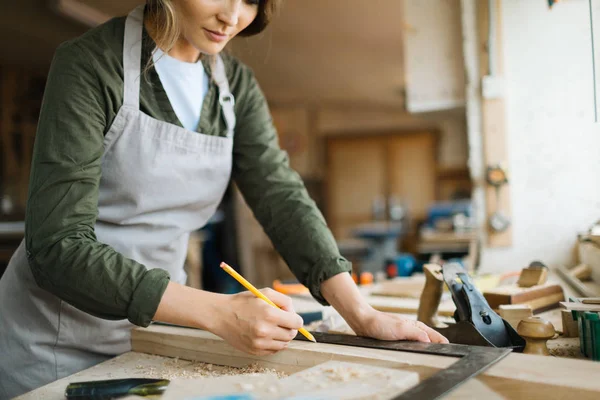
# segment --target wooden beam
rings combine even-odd
[[[289,373],[293,373],[332,360],[363,363],[369,365],[413,371],[418,373],[421,380],[430,377],[438,370],[450,367],[458,359],[448,357],[425,354],[410,353],[296,341],[291,342],[287,349],[274,355],[263,357],[249,355],[235,349],[218,337],[205,331],[175,327],[153,325],[147,328],[137,328],[132,331],[132,347],[133,351],[236,367],[244,366],[252,363]],[[468,391],[472,398],[487,398],[490,389],[497,394],[507,398],[561,398],[600,399],[600,386],[597,382],[597,378],[600,374],[600,364],[589,361],[519,354],[511,354],[478,377],[465,384],[461,392]]]
[[[494,98],[488,98],[482,97],[482,114],[483,124],[482,128],[484,161],[486,166],[499,164],[508,171],[508,162],[506,114],[505,106],[506,100],[504,94]],[[494,0],[494,11],[495,33],[492,44],[488,42],[488,35],[490,27],[488,1],[477,2],[479,9],[478,15],[479,35],[479,46],[482,50],[479,55],[480,69],[480,79],[489,74],[490,70],[489,55],[492,50],[494,76],[500,80],[504,77],[502,38],[502,0]],[[499,232],[492,230],[487,222],[496,210],[500,210],[505,216],[511,219],[510,191],[510,173],[509,176],[509,183],[503,186],[500,191],[499,202],[496,198],[496,189],[491,186],[487,185],[485,190],[486,204],[486,218],[488,247],[506,247],[512,245],[512,222],[505,231]]]

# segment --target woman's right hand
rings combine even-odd
[[[288,344],[297,335],[297,330],[303,326],[303,319],[294,312],[291,299],[287,296],[268,288],[260,290],[263,294],[283,309],[277,309],[249,292],[245,292],[221,297],[219,306],[219,310],[211,330],[234,347],[245,352],[256,355],[270,355],[286,348]]]

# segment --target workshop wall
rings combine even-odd
[[[600,217],[600,186],[597,179],[600,174],[600,124],[594,124],[592,60],[588,1],[571,1],[559,2],[549,11],[547,1],[504,0],[502,3],[508,134],[508,148],[511,184],[511,199],[514,237],[512,247],[503,249],[484,249],[482,264],[488,270],[517,269],[534,259],[539,259],[551,265],[575,263],[573,249],[577,233],[585,230]],[[596,36],[596,46],[600,45],[600,36]],[[595,31],[600,33],[600,25],[596,24]],[[595,10],[595,15],[600,15],[600,10]]]

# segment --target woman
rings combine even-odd
[[[321,303],[334,306],[358,334],[388,340],[405,339],[446,343],[446,339],[424,325],[375,311],[363,300],[348,273],[351,265],[340,256],[333,237],[298,176],[290,169],[285,153],[280,150],[265,100],[250,70],[234,58],[219,54],[236,34],[250,36],[265,29],[276,8],[275,0],[151,0],[125,18],[116,18],[57,49],[49,75],[35,144],[26,221],[26,236],[0,282],[0,398],[12,397],[90,366],[130,349],[129,332],[134,325],[147,326],[152,320],[204,329],[219,335],[236,348],[254,354],[269,355],[285,348],[303,322],[293,311],[290,299],[267,288],[264,292],[285,310],[274,309],[247,292],[233,295],[216,294],[186,287],[183,266],[189,232],[202,227],[214,212],[232,176],[274,244],[300,280]]]

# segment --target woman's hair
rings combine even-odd
[[[157,46],[167,53],[172,49],[181,33],[181,28],[177,16],[176,10],[172,0],[147,0],[147,8],[149,21],[156,27],[155,31],[157,37],[154,38]],[[281,0],[259,0],[257,16],[251,24],[238,35],[243,36],[250,36],[255,35],[263,31],[268,25],[279,7]]]

